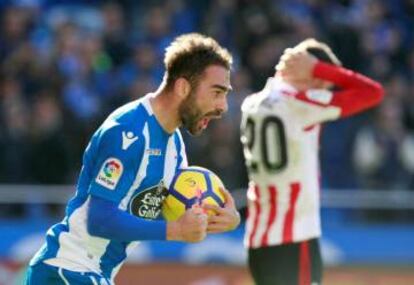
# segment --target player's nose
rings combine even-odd
[[[227,97],[225,97],[221,99],[217,104],[216,109],[220,110],[221,114],[226,113],[228,110],[228,106]]]

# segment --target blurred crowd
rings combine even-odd
[[[233,53],[235,63],[232,78],[233,91],[229,96],[229,112],[222,121],[214,122],[200,138],[185,137],[190,163],[205,166],[219,173],[229,189],[245,187],[247,179],[239,139],[240,105],[245,96],[262,88],[267,78],[274,74],[274,67],[284,49],[312,36],[329,44],[345,66],[372,77],[381,82],[386,90],[385,100],[379,108],[359,116],[325,125],[322,138],[322,184],[324,188],[381,189],[414,189],[414,60],[414,0],[285,0],[275,1],[253,0],[164,1],[156,0],[141,1],[19,0],[0,0],[0,183],[67,184],[76,182],[84,148],[93,132],[110,112],[124,103],[136,99],[157,88],[161,81],[164,70],[162,62],[164,50],[174,37],[182,33],[197,31],[212,36]]]

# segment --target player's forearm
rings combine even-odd
[[[374,91],[378,96],[382,96],[383,90],[381,84],[361,74],[345,68],[320,61],[313,67],[313,75],[314,77],[334,83],[335,85],[344,89],[369,89]]]
[[[87,216],[87,231],[93,236],[125,242],[144,240],[166,240],[166,221],[151,221],[135,217],[119,209],[115,203],[97,197],[91,196]]]
[[[318,62],[315,66],[313,72],[314,77],[331,82],[342,89],[333,93],[333,97],[330,105],[336,106],[341,109],[341,117],[349,116],[360,112],[377,105],[382,101],[384,91],[381,85],[377,82],[363,75],[344,68],[321,62]]]

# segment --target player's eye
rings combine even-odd
[[[221,90],[215,90],[214,93],[215,97],[218,98],[224,94],[225,93]]]

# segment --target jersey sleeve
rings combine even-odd
[[[126,129],[121,125],[114,125],[98,131],[98,136],[95,143],[96,152],[92,164],[92,177],[89,188],[89,194],[118,203],[123,199],[133,184],[136,177],[139,165],[143,155],[144,138]]]
[[[375,106],[381,102],[384,92],[381,84],[363,75],[341,67],[322,62],[318,62],[313,71],[313,77],[331,82],[340,89],[337,91],[331,91],[323,89],[315,89],[305,92],[301,92],[296,95],[296,99],[300,100],[310,109],[312,113],[316,114],[314,119],[309,119],[315,123],[319,123],[343,117],[347,117],[363,111]]]
[[[115,203],[99,197],[92,196],[89,203],[87,222],[87,230],[92,235],[107,239],[116,240],[121,242],[125,242],[149,240],[166,240],[166,221],[161,221],[147,220],[142,218],[138,218],[130,214],[119,209]]]

